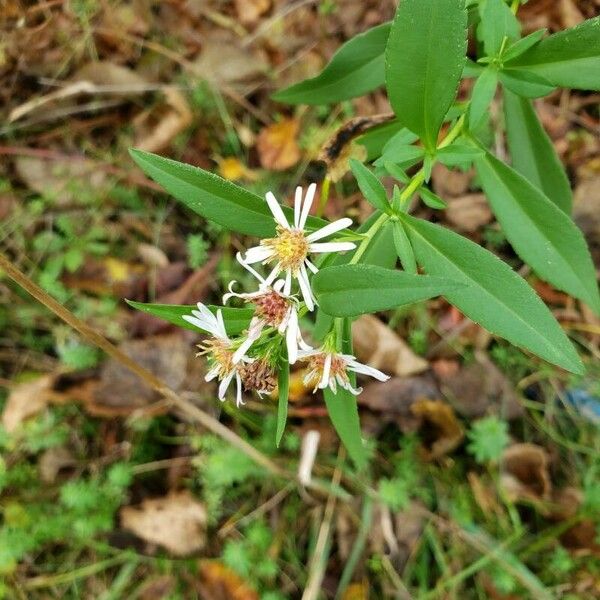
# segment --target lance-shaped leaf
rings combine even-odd
[[[600,90],[600,16],[585,21],[576,27],[559,32],[546,38],[526,52],[506,62],[505,66],[509,68],[529,71],[541,76],[555,86],[589,90]]]
[[[504,108],[508,142],[513,167],[536,187],[544,192],[548,198],[566,213],[570,215],[572,203],[572,195],[569,181],[562,164],[556,153],[553,144],[540,122],[530,100],[520,97],[505,89],[504,94]]]
[[[478,37],[483,41],[485,50],[487,56],[496,56],[501,49],[505,38],[512,41],[518,39],[520,32],[520,26],[518,20],[504,0],[485,0],[485,3],[480,7],[481,21],[478,28]]]
[[[438,134],[444,118],[456,96],[457,89],[465,63],[467,32],[467,14],[463,0],[401,0],[390,33],[386,49],[386,85],[391,105],[396,115],[410,130],[419,135],[427,149],[431,151],[436,147]]]
[[[352,38],[337,51],[322,72],[315,77],[295,84],[274,94],[273,98],[278,101],[293,104],[305,104],[314,105],[335,103],[363,95],[383,85],[385,80],[384,61],[384,52],[390,29],[390,23],[384,23]]]
[[[279,447],[284,432],[287,419],[289,394],[289,380],[290,368],[286,354],[285,358],[283,357],[279,366],[278,381],[278,407],[277,418],[276,441],[276,446]]]
[[[362,163],[354,159],[350,159],[350,165],[359,187],[364,197],[376,208],[384,212],[389,212],[391,208],[387,198],[387,194],[383,185],[375,175]]]
[[[229,230],[259,237],[272,237],[275,233],[275,222],[266,202],[260,197],[214,174],[199,168],[139,150],[130,150],[131,155],[141,169],[178,200],[200,215],[223,226]],[[310,216],[306,225],[310,228],[317,228],[328,224],[321,219]],[[293,222],[293,211],[287,207],[282,207],[288,221]]]
[[[410,304],[455,291],[464,285],[444,278],[419,275],[363,264],[357,264],[326,268],[318,272],[313,279],[313,288],[322,309],[328,314],[339,317],[349,317],[391,309],[401,305]]]
[[[197,305],[175,305],[144,303],[134,301],[126,300],[129,305],[136,309],[154,316],[180,327],[198,332],[199,328],[184,320],[182,315],[191,315],[193,310],[197,309]],[[220,309],[222,312],[226,330],[229,335],[238,335],[247,328],[254,313],[254,309],[233,308],[209,305],[208,307],[211,312],[215,313]]]
[[[493,333],[505,338],[512,343],[529,350],[548,361],[576,373],[582,373],[584,368],[575,350],[549,310],[528,284],[505,263],[488,251],[471,241],[441,226],[403,214],[401,218],[405,224],[418,262],[428,274],[445,277],[466,284],[466,287],[445,294],[446,298],[467,316]]]
[[[484,190],[508,240],[522,259],[532,267],[538,275],[558,288],[586,302],[595,312],[600,312],[600,299],[594,266],[581,231],[567,215],[521,175],[491,154],[487,153],[475,163]]]
[[[362,469],[368,463],[368,458],[366,450],[362,440],[356,397],[345,389],[338,386],[337,393],[333,393],[328,387],[324,391],[324,397],[328,413],[333,425],[348,453],[358,469]]]

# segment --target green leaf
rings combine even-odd
[[[484,153],[478,146],[454,143],[453,144],[437,150],[436,155],[437,160],[447,166],[468,165]]]
[[[444,294],[446,298],[467,316],[493,333],[503,337],[512,343],[527,349],[548,361],[575,373],[582,373],[584,368],[575,350],[549,310],[526,282],[505,263],[488,251],[471,241],[443,227],[403,214],[400,218],[405,224],[418,262],[430,275],[446,277],[455,281],[465,283],[468,287]]]
[[[350,166],[360,189],[365,198],[376,208],[384,212],[388,212],[391,208],[387,198],[387,194],[383,185],[375,175],[364,165],[355,159],[350,159]]]
[[[467,13],[462,0],[401,0],[391,29],[386,49],[386,85],[391,105],[396,115],[408,128],[419,136],[428,150],[433,151],[436,147],[439,130],[447,113],[455,98],[466,58],[467,24]]]
[[[384,164],[384,167],[388,174],[393,177],[400,182],[405,184],[410,182],[410,178],[403,169],[399,166],[390,161],[386,161]]]
[[[328,314],[338,317],[349,317],[387,310],[406,304],[410,304],[444,294],[449,291],[454,291],[462,285],[444,278],[423,276],[369,265],[359,264],[330,267],[319,271],[311,281],[320,306]]]
[[[429,207],[436,210],[442,210],[447,208],[447,203],[441,198],[429,189],[425,187],[421,187],[419,190],[419,194],[424,203]]]
[[[395,120],[390,122],[373,128],[356,138],[355,143],[364,147],[367,152],[367,161],[371,161],[380,156],[381,156],[384,147],[393,136],[403,129],[402,124]]]
[[[504,90],[504,109],[508,143],[513,167],[539,189],[545,193],[547,197],[566,213],[570,215],[572,204],[572,194],[568,177],[549,137],[540,122],[531,102],[514,94],[508,90]]]
[[[405,272],[416,275],[417,273],[417,268],[416,261],[413,250],[403,225],[400,221],[395,221],[392,226],[394,243],[394,245]]]
[[[554,86],[588,90],[600,90],[600,16],[585,21],[576,27],[559,32],[546,38],[526,52],[504,64],[510,68],[531,71],[544,78]]]
[[[486,113],[494,97],[496,91],[498,80],[498,73],[493,67],[487,67],[478,78],[473,88],[469,110],[469,125],[473,131],[480,123]]]
[[[476,162],[478,176],[484,190],[508,240],[522,259],[532,267],[538,275],[559,289],[585,301],[591,308],[600,314],[600,297],[597,286],[595,269],[581,231],[567,215],[521,175],[491,154],[487,154]]]
[[[485,52],[489,56],[497,56],[501,49],[505,37],[511,40],[518,39],[520,35],[520,26],[518,20],[504,0],[485,0],[484,4],[480,7],[481,20],[478,30],[478,37],[483,41]]]
[[[278,377],[278,408],[277,419],[276,442],[276,446],[279,448],[285,428],[288,411],[289,387],[289,364],[287,361],[287,356],[280,363]]]
[[[536,98],[545,96],[552,92],[555,88],[547,79],[533,72],[521,71],[514,69],[505,69],[499,72],[500,81],[504,86],[516,94],[528,98]]]
[[[349,455],[359,470],[366,466],[368,461],[368,456],[364,445],[362,439],[356,396],[345,389],[338,386],[337,393],[333,393],[328,387],[324,391],[324,397],[328,412],[333,425],[341,440],[347,450]]]
[[[130,153],[138,166],[178,200],[200,215],[225,227],[230,230],[259,237],[271,237],[275,235],[275,222],[266,202],[258,196],[230,182],[202,169],[146,152],[132,149]],[[317,228],[328,224],[321,219],[309,216],[308,227]],[[287,207],[282,207],[287,219],[292,221],[293,211]]]
[[[508,47],[502,55],[503,62],[507,62],[516,58],[537,44],[543,37],[548,30],[544,28],[536,31],[517,41]]]
[[[393,241],[392,222],[388,221],[375,235],[371,241],[367,249],[360,259],[360,264],[369,264],[391,269],[396,265],[397,258]],[[318,307],[314,335],[315,339],[320,340],[324,337],[329,330],[333,322],[333,318]],[[352,253],[331,255],[333,260],[326,266],[333,266],[347,264],[351,259]],[[371,226],[382,214],[380,211],[375,211],[357,230],[358,233],[365,233]]]
[[[182,315],[191,315],[192,310],[197,309],[197,305],[175,305],[144,303],[127,300],[126,301],[131,307],[159,318],[171,323],[179,327],[198,332],[199,328],[184,320]],[[209,310],[214,313],[219,309],[222,311],[227,333],[230,335],[238,335],[247,328],[254,313],[254,309],[234,308],[209,305]]]
[[[384,23],[352,38],[335,53],[330,62],[318,76],[298,83],[276,93],[272,96],[275,100],[292,104],[307,104],[314,105],[335,103],[363,95],[383,85],[385,80],[384,57],[385,48],[390,29],[390,23]]]

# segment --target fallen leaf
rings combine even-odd
[[[514,419],[523,415],[523,408],[510,381],[482,351],[475,351],[475,361],[465,366],[458,366],[456,370],[448,370],[445,365],[446,361],[439,361],[434,364],[434,372],[437,376],[442,392],[459,414],[464,417],[471,418],[478,418],[490,414],[495,414],[507,419]]]
[[[81,190],[95,189],[99,194],[106,180],[106,175],[94,162],[86,160],[74,160],[66,158],[58,158],[46,159],[30,156],[17,156],[14,162],[15,168],[20,179],[32,190],[41,194],[47,198],[52,198],[55,206],[62,206],[78,201]]]
[[[160,545],[176,556],[185,556],[202,549],[206,542],[206,525],[207,517],[204,505],[195,499],[189,491],[171,492],[165,497],[144,500],[140,505],[123,507],[120,511],[120,518],[122,527],[133,532],[138,537],[151,544]]]
[[[112,87],[115,93],[122,93],[125,91],[147,91],[149,81],[132,69],[122,65],[108,61],[93,61],[84,65],[79,69],[75,73],[71,79],[78,82],[85,81],[92,83],[99,86],[108,86]]]
[[[111,357],[102,367],[100,381],[93,391],[92,400],[85,406],[91,414],[102,416],[128,415],[134,410],[146,407],[162,398],[158,393],[125,366]],[[119,345],[122,351],[162,380],[172,389],[176,390],[180,389],[187,376],[189,359],[193,358],[193,353],[188,343],[179,332],[169,335],[150,337],[144,339],[127,341]]]
[[[564,547],[572,551],[584,552],[587,554],[592,553],[596,556],[600,556],[600,544],[598,540],[596,525],[593,519],[585,519],[576,523],[561,535],[561,542]],[[550,518],[555,521],[561,522],[575,517],[580,509],[583,502],[583,493],[578,489],[571,487],[567,487],[555,492],[553,498],[553,505]]]
[[[457,230],[469,233],[476,231],[493,220],[493,216],[486,198],[484,194],[468,194],[451,199],[445,211],[445,215],[447,219]]]
[[[78,463],[75,458],[67,448],[60,446],[47,449],[40,457],[38,463],[38,467],[41,480],[46,483],[54,483],[60,471],[65,468],[74,466]]]
[[[139,149],[151,152],[155,152],[167,148],[178,134],[186,130],[192,122],[192,113],[185,97],[181,91],[174,87],[165,87],[163,91],[166,102],[149,115],[145,113],[144,126],[147,132],[143,134],[138,134],[138,139],[135,145]],[[151,125],[146,122],[151,119],[157,120]],[[161,112],[160,116],[156,117],[154,112]]]
[[[403,340],[384,323],[372,315],[363,315],[353,322],[352,333],[355,353],[359,360],[368,364],[389,374],[406,377],[423,372],[429,367],[426,360],[416,355]]]
[[[560,0],[559,4],[560,6],[560,13],[562,20],[562,25],[565,29],[574,27],[583,22],[585,18],[573,0]]]
[[[474,498],[481,511],[486,515],[494,514],[498,516],[502,516],[503,512],[498,502],[496,494],[492,488],[492,487],[485,485],[477,473],[471,471],[466,475]]]
[[[431,376],[426,376],[401,378],[393,377],[385,383],[371,382],[365,386],[362,393],[358,397],[358,403],[377,413],[372,425],[375,429],[370,426],[368,414],[363,415],[363,424],[367,430],[373,433],[379,432],[384,425],[391,422],[396,423],[403,433],[411,433],[417,431],[422,423],[422,418],[412,412],[412,406],[419,399],[432,399],[440,397],[440,392]]]
[[[295,119],[285,119],[279,122],[269,125],[262,129],[259,134],[257,140],[257,149],[261,166],[266,169],[278,171],[285,170],[293,166],[300,160],[301,156],[300,149],[297,142],[297,137],[299,129],[299,122]]]
[[[235,0],[235,6],[239,21],[244,25],[255,25],[261,16],[268,11],[271,5],[271,0]]]
[[[244,581],[240,576],[231,569],[222,563],[217,561],[200,561],[200,573],[201,579],[198,585],[202,598],[213,600],[259,600],[259,595],[251,586],[249,582]]]
[[[219,163],[219,174],[224,178],[231,181],[237,181],[243,179],[253,181],[257,180],[258,176],[256,173],[247,167],[236,157],[228,157],[220,160]]]
[[[473,178],[473,171],[464,172],[459,170],[451,170],[440,163],[434,165],[432,172],[432,182],[434,192],[444,199],[448,199],[466,194]]]
[[[411,407],[413,414],[423,419],[420,436],[426,438],[423,449],[426,460],[432,460],[438,458],[452,451],[462,442],[464,435],[463,429],[450,405],[440,400],[417,399]]]
[[[161,575],[143,584],[138,593],[140,600],[167,600],[172,597],[173,594],[177,585],[177,579],[171,575]]]
[[[33,380],[17,384],[10,390],[2,415],[2,424],[7,432],[13,432],[28,418],[42,411],[49,403],[53,397],[52,387],[57,377],[52,374],[47,374]]]
[[[523,500],[537,502],[549,500],[552,486],[549,474],[549,456],[544,448],[530,443],[520,443],[509,446],[504,452],[500,462],[500,482],[507,496],[514,502]]]
[[[341,597],[342,600],[369,600],[369,587],[367,583],[353,583],[347,587],[344,593]]]
[[[596,263],[600,262],[600,175],[582,180],[575,189],[573,211],[573,219],[582,230],[590,247],[592,254]]]
[[[203,49],[195,63],[195,71],[201,76],[219,87],[228,86],[235,84],[257,82],[264,79],[270,65],[263,54],[255,50],[241,46],[239,40],[223,32],[217,32],[207,37],[203,43]],[[236,89],[241,87],[237,84]]]

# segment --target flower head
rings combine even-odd
[[[317,350],[301,352],[299,358],[308,362],[309,371],[304,379],[305,384],[314,386],[314,393],[318,389],[324,389],[328,387],[336,394],[338,385],[355,395],[359,394],[363,389],[353,387],[349,379],[348,371],[371,376],[382,382],[389,380],[389,376],[374,368],[358,362],[354,356],[333,352],[322,348]]]
[[[183,315],[184,320],[211,334],[211,338],[199,345],[200,351],[197,356],[206,355],[209,363],[209,370],[205,377],[207,382],[217,378],[220,382],[218,390],[218,398],[224,402],[226,392],[234,377],[237,385],[237,392],[236,399],[238,408],[243,403],[242,394],[241,368],[244,363],[252,362],[249,358],[242,354],[237,361],[233,360],[237,352],[234,342],[227,336],[221,310],[214,315],[204,304],[197,303],[198,310],[192,310],[192,315]]]
[[[283,292],[288,295],[291,293],[292,278],[297,278],[301,293],[307,307],[310,311],[314,310],[316,302],[309,284],[307,268],[315,274],[318,270],[309,258],[309,254],[347,251],[355,248],[355,244],[351,242],[316,242],[350,226],[353,221],[347,217],[331,223],[312,233],[308,234],[305,229],[306,223],[316,192],[316,183],[309,186],[304,200],[301,186],[296,189],[294,209],[294,223],[290,225],[274,195],[270,191],[266,195],[266,200],[277,224],[275,237],[262,240],[259,246],[249,248],[243,260],[245,264],[276,264],[265,281],[270,285],[281,272],[285,274]]]
[[[255,314],[250,323],[247,337],[234,355],[234,363],[246,353],[255,341],[259,339],[265,327],[275,327],[280,334],[285,336],[289,363],[294,364],[297,359],[299,348],[306,351],[313,349],[303,341],[299,327],[298,304],[296,297],[284,293],[285,281],[277,280],[271,285],[249,265],[244,262],[239,253],[237,258],[241,264],[253,274],[260,282],[258,291],[250,293],[240,293],[233,292],[232,287],[235,282],[231,282],[229,287],[230,291],[223,296],[223,303],[227,302],[232,297],[237,297],[255,305]]]

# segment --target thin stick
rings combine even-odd
[[[4,255],[0,253],[0,268],[15,282],[51,311],[77,331],[86,339],[98,347],[137,375],[156,391],[162,395],[174,406],[212,432],[230,443],[273,474],[288,479],[293,477],[270,459],[216,419],[181,397],[164,382],[131,358],[87,324],[81,320],[50,296],[9,261]]]

